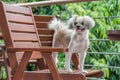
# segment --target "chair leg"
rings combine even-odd
[[[46,64],[43,58],[39,59],[37,59],[37,65],[40,70],[45,69],[47,68]]]
[[[2,50],[4,62],[5,69],[7,77],[6,80],[11,80],[11,72],[8,60],[7,56],[8,58],[5,48],[2,48]]]
[[[53,59],[51,54],[49,53],[42,53],[42,54],[45,59],[47,65],[51,73],[53,80],[63,80],[60,75],[57,68],[56,67]]]
[[[6,70],[7,80],[11,80],[11,71],[9,66],[5,66],[6,68]]]
[[[33,64],[35,65],[34,70],[38,71],[39,70],[37,62]]]
[[[74,66],[75,69],[78,69],[78,66],[79,62],[76,54],[74,53],[73,52],[72,59]]]
[[[2,75],[2,69],[1,71],[2,66],[0,66],[0,80],[2,77],[1,73]]]
[[[21,60],[13,76],[13,80],[23,80],[24,74],[24,70],[27,65],[28,61],[29,61],[32,54],[32,51],[28,51],[24,52],[24,55],[23,55]]]

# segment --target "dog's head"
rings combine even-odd
[[[93,19],[88,16],[82,16],[84,17],[80,16],[74,16],[68,20],[69,29],[73,29],[77,31],[76,32],[80,33],[80,32],[90,29],[90,28],[95,26],[95,23]]]

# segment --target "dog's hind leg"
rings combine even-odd
[[[53,54],[52,52],[52,56],[54,61],[57,67],[58,60],[57,58],[58,56],[58,52],[54,52]],[[52,44],[53,49],[55,47],[59,47],[59,41],[58,43],[57,39],[54,38]],[[55,37],[55,36],[54,35],[54,37]]]
[[[84,64],[86,53],[86,52],[82,53],[78,53],[79,57],[78,56],[79,62],[78,68],[82,74],[84,71],[85,73],[84,68]]]

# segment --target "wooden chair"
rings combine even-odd
[[[16,80],[85,80],[85,78],[84,74],[76,73],[69,74],[67,73],[58,73],[58,71],[55,66],[54,62],[51,55],[51,52],[64,52],[68,50],[64,48],[58,48],[44,47],[40,46],[45,43],[41,43],[40,39],[39,38],[35,23],[32,13],[31,9],[28,7],[13,6],[8,4],[3,4],[5,3],[0,2],[0,16],[2,20],[0,20],[3,37],[5,44],[5,48],[3,51],[4,55],[7,54],[9,62],[12,72],[13,78],[11,79]],[[24,71],[24,70],[30,59],[33,52],[36,52],[40,54],[38,55],[43,55],[41,56],[45,58],[44,59],[48,67],[48,70],[32,71]],[[23,55],[19,62],[16,56],[16,54],[21,54],[22,51]]]
[[[48,26],[49,21],[54,17],[52,16],[34,16],[35,21],[39,36],[39,37],[41,40],[42,46],[44,46],[49,47],[47,46],[51,47],[52,45],[52,40],[54,32],[53,30],[49,30],[47,26]],[[37,70],[46,69],[47,67],[45,62],[43,58],[41,57],[37,57],[40,55],[37,53],[33,53],[31,59],[33,59],[29,61],[29,64],[35,64],[36,68],[34,69]],[[85,74],[86,77],[101,77],[103,74],[104,73],[100,70],[91,70],[93,71],[89,71],[88,74]],[[77,58],[75,54],[73,54],[72,59],[72,60],[74,64],[74,68],[77,69],[78,69],[77,66],[78,66],[78,62]],[[0,66],[5,66],[3,58],[1,58],[0,61]],[[16,54],[18,56],[16,57],[20,59],[23,54]],[[3,38],[1,34],[0,36],[0,40],[3,40]],[[2,45],[0,46],[4,48],[4,45]],[[7,74],[8,77],[11,75]]]

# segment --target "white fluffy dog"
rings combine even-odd
[[[84,72],[84,71],[83,67],[86,54],[87,48],[88,50],[89,40],[88,36],[89,30],[92,27],[94,27],[95,23],[93,19],[88,16],[75,16],[73,17],[68,20],[68,24],[66,25],[59,20],[57,19],[59,18],[54,18],[51,22],[48,27],[51,29],[54,29],[55,31],[53,41],[53,47],[68,47],[68,52],[65,53],[65,68],[68,73],[71,73],[72,71],[72,69],[70,67],[70,63],[71,57],[73,53],[78,53],[79,57],[78,55],[79,62],[78,69],[81,71],[79,72]],[[54,52],[53,57],[54,58],[56,65],[57,63],[57,55],[59,54],[55,53]]]

